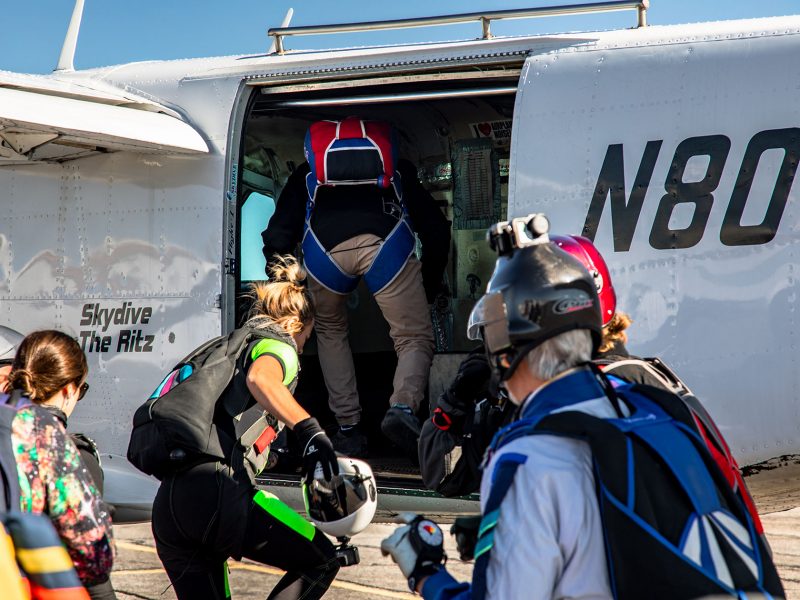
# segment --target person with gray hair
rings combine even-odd
[[[407,513],[399,517],[404,524],[381,543],[381,550],[398,564],[412,591],[434,600],[663,598],[740,597],[758,592],[759,597],[785,597],[778,574],[743,502],[726,483],[681,399],[668,391],[607,376],[592,362],[602,340],[601,308],[595,281],[580,261],[550,242],[543,214],[494,225],[488,238],[500,255],[485,295],[478,301],[469,320],[468,336],[484,342],[491,370],[517,409],[515,421],[497,433],[486,454],[480,492],[481,518],[472,583],[459,583],[444,569],[443,533],[437,524],[423,516]]]
[[[494,598],[611,598],[601,524],[596,505],[589,447],[572,439],[538,435],[523,437],[494,453],[485,469],[481,487],[482,514],[486,515],[492,475],[508,456],[526,458],[503,502],[503,517],[494,533],[494,556],[503,558],[488,563],[489,595]],[[523,412],[542,395],[545,402],[551,401],[548,387],[574,396],[572,379],[592,377],[591,371],[581,365],[588,363],[600,342],[602,323],[594,281],[580,263],[556,247],[545,242],[499,258],[487,291],[472,312],[469,337],[484,340],[491,368],[512,401]],[[475,596],[478,590],[456,582],[434,561],[420,561],[417,554],[409,550],[413,530],[424,531],[432,525],[414,521],[409,514],[410,523],[382,542],[382,552],[391,554],[409,580],[410,587],[427,598],[462,590]],[[616,416],[611,403],[601,398],[602,392],[593,389],[586,401],[596,404],[588,409],[598,416]]]

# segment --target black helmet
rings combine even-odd
[[[504,240],[502,244],[493,243],[493,247],[501,253],[485,294],[475,306],[469,319],[468,332],[469,339],[483,339],[490,361],[501,381],[509,378],[527,353],[548,339],[573,329],[587,329],[592,333],[594,352],[599,347],[602,333],[602,320],[595,282],[582,264],[569,254],[549,242],[546,225],[541,224],[542,215],[532,215],[494,226],[490,231],[490,243],[495,232],[503,230]],[[533,237],[515,240],[514,235],[535,231]],[[537,219],[536,227],[531,227],[532,219]],[[517,221],[521,221],[525,224],[519,228]],[[512,243],[508,243],[510,231]]]

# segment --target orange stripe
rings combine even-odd
[[[33,586],[31,586],[31,600],[90,600],[89,594],[83,587],[75,588],[69,588],[49,589]]]

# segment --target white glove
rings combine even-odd
[[[418,516],[413,513],[402,513],[394,521],[407,524],[397,528],[388,538],[383,539],[381,543],[381,552],[383,556],[391,555],[392,559],[399,567],[405,578],[409,578],[415,567],[418,554],[412,546],[409,537],[409,533],[411,529],[410,523]]]
[[[415,591],[419,580],[438,571],[446,557],[443,548],[443,534],[441,528],[434,522],[413,513],[402,513],[395,521],[406,524],[396,529],[388,538],[381,541],[381,551],[384,556],[391,555],[407,579],[411,590]]]

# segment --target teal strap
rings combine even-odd
[[[526,462],[527,458],[524,454],[509,452],[500,456],[495,464],[492,476],[492,483],[488,499],[484,507],[484,511],[479,530],[479,535],[474,554],[475,560],[471,591],[471,597],[475,600],[484,600],[487,592],[487,573],[492,550],[494,545],[494,535],[501,513],[502,502],[511,488],[518,468]]]
[[[251,359],[253,362],[260,357],[264,355],[272,356],[280,362],[284,372],[283,385],[289,386],[297,376],[299,369],[299,361],[297,353],[291,345],[285,342],[269,338],[264,338],[255,344],[251,351]]]
[[[260,489],[254,496],[254,502],[271,516],[289,528],[310,541],[314,538],[316,530],[315,527],[287,505],[280,501],[277,497]]]

